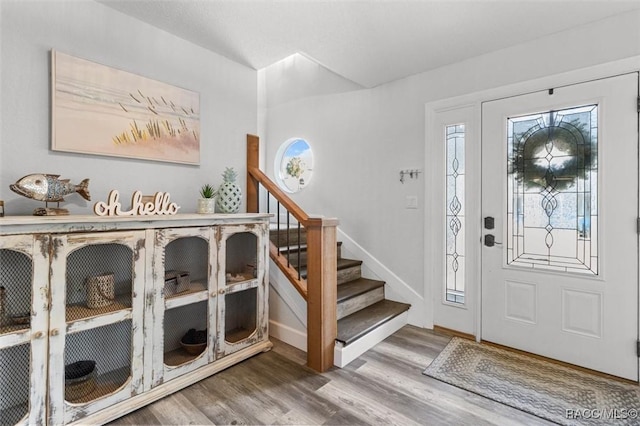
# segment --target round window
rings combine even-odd
[[[313,167],[313,155],[310,145],[306,140],[298,138],[291,138],[281,145],[276,155],[274,167],[277,183],[283,190],[290,193],[294,193],[299,191],[308,185],[311,179]]]

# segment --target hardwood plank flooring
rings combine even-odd
[[[406,326],[342,369],[334,368],[324,374],[317,374],[305,366],[306,358],[305,353],[273,338],[274,348],[269,352],[260,354],[176,393],[114,421],[112,425],[176,425],[197,424],[238,425],[242,424],[309,425],[551,425],[552,423],[422,375],[422,371],[436,357],[449,341],[450,336],[411,326]]]

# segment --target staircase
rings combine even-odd
[[[337,242],[337,334],[334,352],[334,366],[343,367],[376,344],[392,334],[407,323],[409,305],[385,299],[385,282],[362,277],[362,261],[342,257],[341,243]],[[306,234],[303,228],[299,233],[296,227],[288,231],[284,229],[271,229],[270,239],[282,255],[287,258],[292,267],[297,269],[302,279],[306,278],[307,253]]]
[[[341,246],[337,240],[338,218],[310,216],[299,206],[260,169],[260,149],[258,136],[247,134],[247,176],[246,205],[248,213],[259,213],[261,207],[276,220],[276,230],[269,245],[269,255],[273,262],[305,301],[307,314],[307,366],[318,372],[326,371],[334,366],[343,367],[407,323],[409,305],[386,300],[384,294],[384,282],[362,278],[362,261],[342,258]]]

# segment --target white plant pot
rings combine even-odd
[[[199,198],[197,204],[197,213],[202,214],[210,214],[215,212],[215,198]]]

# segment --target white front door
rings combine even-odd
[[[638,337],[638,237],[636,228],[638,213],[638,74],[634,73],[484,103],[482,107],[482,213],[483,219],[481,338],[485,340],[636,381],[639,377],[636,344]]]

